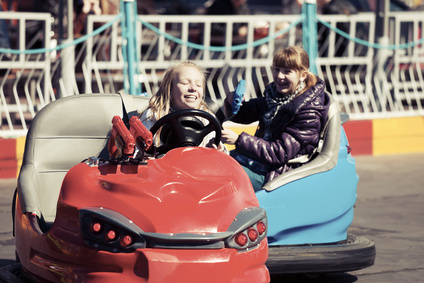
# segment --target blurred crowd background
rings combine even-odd
[[[243,15],[250,14],[254,15],[267,14],[299,14],[303,0],[143,0],[137,2],[138,14],[179,15]],[[75,29],[74,30],[77,35],[84,31],[84,21],[87,14],[100,14],[109,15],[118,14],[120,7],[120,0],[74,0],[73,3]],[[0,9],[4,11],[27,12],[49,12],[57,25],[61,16],[61,11],[64,0],[2,0]],[[318,14],[352,14],[360,12],[375,12],[377,8],[377,2],[382,0],[317,0],[317,10]],[[390,0],[390,11],[409,11],[424,10],[424,0]],[[13,28],[16,24],[15,20],[8,28]],[[7,47],[5,42],[1,42],[3,48]],[[30,33],[31,26],[26,27]]]

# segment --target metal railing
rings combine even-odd
[[[30,54],[25,52],[31,47],[37,44],[47,48],[51,46],[51,16],[46,13],[10,13],[2,12],[0,15],[0,20],[4,21],[15,21],[16,23],[10,31],[10,39],[14,39],[15,48],[19,53],[12,54],[4,53],[0,53],[0,123],[2,135],[16,134],[16,129],[15,125],[20,125],[18,130],[26,132],[27,128],[27,124],[26,120],[31,120],[39,109],[51,101],[55,96],[50,92],[52,84],[51,73],[53,53]],[[27,31],[32,27],[33,32],[31,37],[27,36]],[[6,129],[3,128],[3,119],[8,123]]]
[[[424,71],[424,39],[424,32],[422,28],[424,24],[424,20],[419,12],[397,12],[389,14],[390,30],[389,41],[387,45],[381,45],[374,42],[375,19],[371,14],[362,14],[351,16],[320,16],[320,23],[325,24],[323,29],[330,32],[327,44],[321,45],[320,56],[317,60],[321,70],[320,75],[326,79],[328,89],[341,104],[343,110],[350,114],[352,119],[362,119],[385,118],[401,116],[412,116],[423,115],[424,89],[423,77]],[[343,23],[347,31],[343,32],[334,28]],[[328,47],[329,57],[322,53]]]
[[[142,91],[151,94],[157,90],[165,70],[177,61],[192,60],[208,71],[207,93],[215,101],[221,100],[229,90],[233,90],[238,80],[245,78],[247,82],[247,99],[260,96],[266,86],[272,79],[270,68],[274,52],[281,47],[302,44],[302,15],[201,16],[175,16],[148,15],[138,16],[135,29],[137,37],[136,51],[139,56],[135,78]],[[318,57],[316,61],[319,76],[326,81],[328,91],[333,94],[343,110],[354,120],[402,116],[423,115],[422,105],[424,98],[423,68],[424,64],[423,19],[419,12],[390,13],[390,28],[389,45],[383,46],[374,43],[375,15],[371,13],[348,15],[318,15]],[[62,83],[69,78],[62,78],[59,66],[61,62],[60,49],[50,49],[50,17],[43,14],[0,13],[0,20],[23,17],[22,22],[36,15],[43,18],[45,29],[39,29],[45,33],[31,46],[26,38],[18,40],[28,44],[18,47],[20,51],[28,52],[37,45],[47,49],[45,53],[12,55],[0,52],[1,59],[0,68],[6,70],[5,74],[0,74],[1,118],[2,136],[19,135],[25,132],[32,118],[38,110],[50,101],[62,96],[94,92],[116,92],[125,88],[125,61],[123,47],[127,43],[121,32],[121,21],[115,16],[88,16],[87,37],[78,41],[76,46],[75,75],[73,93],[67,93]],[[242,25],[247,28],[247,36],[238,36],[236,29]],[[25,35],[24,30],[18,29],[19,37]],[[4,62],[5,55],[12,61]]]
[[[149,16],[140,16],[137,25],[137,33],[141,35],[138,47],[138,51],[141,56],[138,66],[139,72],[138,80],[141,84],[143,90],[150,94],[155,92],[158,88],[164,71],[178,61],[192,60],[209,72],[207,88],[209,94],[213,100],[219,100],[243,77],[248,79],[248,97],[257,97],[264,89],[265,85],[269,79],[269,68],[274,51],[282,46],[301,44],[301,35],[295,27],[299,20],[299,16],[293,15],[284,17],[284,22],[280,16],[257,16],[253,17],[235,16],[230,18],[225,16],[189,16],[185,17],[177,16]],[[92,59],[87,62],[86,83],[91,79],[90,74],[95,74],[98,83],[100,79],[99,69],[108,75],[110,71],[117,72],[123,68],[124,63],[118,52],[122,49],[122,40],[117,33],[111,31],[106,42],[94,38],[88,39],[87,57]],[[286,28],[287,32],[280,31],[281,35],[277,36],[268,40],[257,41],[267,36],[269,30],[279,32],[278,24],[293,24],[293,29]],[[247,37],[233,35],[234,27],[240,24],[247,25]],[[213,29],[213,24],[226,25],[226,34],[214,34]],[[90,26],[95,26],[99,22],[108,21],[109,17],[89,17]],[[85,92],[91,92],[92,83],[87,83]],[[257,27],[259,22],[265,27]],[[112,52],[104,52],[107,48]],[[94,49],[93,54],[88,50]]]

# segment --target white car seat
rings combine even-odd
[[[108,159],[107,143],[109,133],[112,127],[112,118],[116,115],[123,117],[124,113],[124,100],[132,100],[135,109],[127,110],[128,115],[134,115],[136,110],[141,111],[148,107],[148,97],[113,94],[84,94],[62,98],[49,104],[38,113],[33,120],[27,135],[22,167],[18,179],[18,193],[23,213],[32,212],[36,213],[42,222],[48,225],[55,220],[57,202],[63,178],[70,168],[89,157],[98,157]]]

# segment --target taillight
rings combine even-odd
[[[102,225],[98,222],[94,222],[90,224],[90,229],[92,233],[100,233],[102,229]]]
[[[113,230],[108,230],[105,234],[105,239],[110,242],[114,241],[117,237],[117,233]]]
[[[266,230],[266,225],[261,221],[260,220],[257,224],[257,229],[259,233],[259,235],[262,235]]]
[[[111,243],[116,242],[120,245],[121,248],[127,248],[131,246],[134,242],[134,240],[132,236],[123,232],[121,232],[117,229],[113,228],[104,228],[102,223],[98,222],[98,221],[94,221],[90,223],[90,231],[92,235],[92,236],[97,238],[102,235],[104,239],[107,243]]]
[[[249,228],[248,231],[248,236],[251,242],[255,242],[258,238],[258,236],[259,234],[257,230],[253,228]]]
[[[103,208],[98,208],[80,209],[80,222],[82,235],[86,244],[96,249],[112,252],[123,252],[130,253],[135,249],[146,248],[146,240],[141,229],[129,219],[118,213],[112,210]]]
[[[352,148],[348,145],[346,145],[347,149],[347,153],[350,154],[352,150]]]
[[[133,242],[133,241],[132,237],[128,235],[125,235],[120,238],[120,242],[121,246],[126,247],[130,246]]]
[[[236,235],[235,240],[236,244],[240,246],[241,247],[242,247],[246,245],[248,241],[248,239],[247,235],[242,232],[242,233],[237,234],[237,237]]]
[[[266,219],[262,219],[253,225],[236,234],[233,238],[232,245],[230,240],[229,246],[241,250],[239,249],[244,249],[252,247],[259,244],[266,236],[266,232],[267,228],[265,222],[266,224]]]

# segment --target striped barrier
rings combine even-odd
[[[18,168],[20,168],[24,151],[25,137],[19,137],[17,138],[0,138],[0,179],[16,178],[18,175]]]
[[[408,117],[384,119],[347,121],[344,126],[352,151],[352,155],[379,155],[400,154],[424,152],[424,117],[419,116],[417,117]],[[25,137],[19,137],[17,138],[0,138],[0,179],[12,178],[16,178],[19,173],[19,169],[22,162],[22,158],[24,150]],[[257,126],[253,124],[245,126],[233,124],[226,125],[237,133],[246,132],[253,135]],[[233,146],[227,146],[230,150],[234,148]]]
[[[400,154],[424,152],[424,116],[418,116],[416,117],[408,117],[384,119],[364,120],[351,120],[344,124],[344,128],[352,150],[352,155],[381,155]],[[240,133],[244,131],[250,134],[255,132],[255,126],[236,126],[232,125],[231,127],[235,132]]]
[[[408,117],[384,119],[378,119],[367,121],[350,121],[345,124],[345,128],[352,150],[352,155],[376,155],[399,154],[424,152],[424,116],[418,116],[416,117]]]

